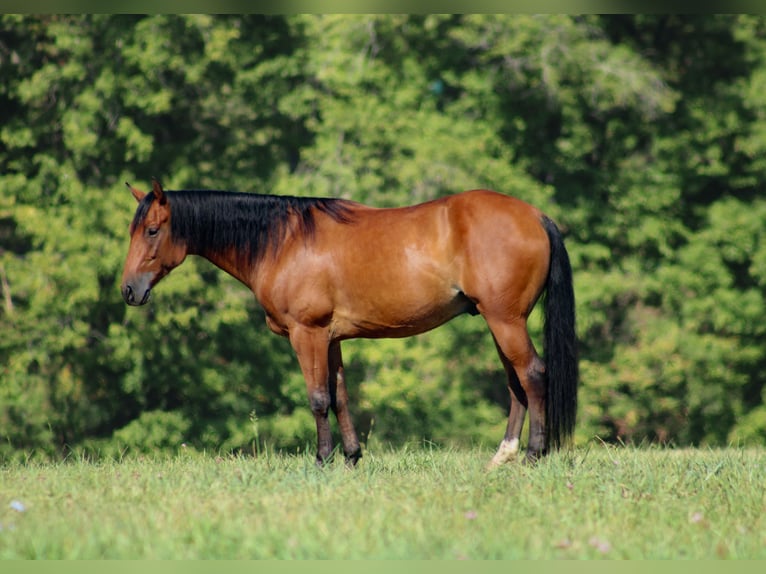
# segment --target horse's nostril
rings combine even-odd
[[[123,296],[126,302],[130,304],[131,304],[135,302],[135,298],[133,290],[131,286],[129,285],[125,285],[123,289]]]

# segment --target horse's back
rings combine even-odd
[[[543,213],[535,207],[517,198],[486,189],[476,189],[442,197],[422,203],[403,207],[385,208],[370,207],[362,204],[351,203],[353,214],[350,221],[357,223],[352,232],[367,235],[376,235],[381,241],[395,235],[404,239],[423,238],[430,240],[442,239],[447,232],[454,239],[459,241],[472,233],[480,235],[491,235],[495,232],[507,237],[512,235],[544,237],[544,233],[540,223]]]

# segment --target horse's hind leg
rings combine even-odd
[[[337,419],[340,430],[346,461],[349,466],[354,466],[361,457],[361,449],[348,407],[348,396],[345,382],[340,341],[335,341],[330,344],[329,353],[329,388],[331,399],[331,407]]]
[[[525,411],[529,410],[529,439],[526,456],[528,461],[535,461],[545,453],[545,369],[542,361],[537,354],[527,331],[525,318],[509,322],[496,321],[488,318],[487,321],[493,334],[501,359],[507,372],[511,397],[511,407],[506,434],[497,452],[490,463],[490,466],[499,465],[513,457],[518,450],[519,438],[524,421]]]
[[[527,408],[526,398],[512,364],[505,356],[495,340],[498,351],[507,375],[510,398],[510,408],[507,426],[504,437],[496,453],[488,464],[488,468],[493,468],[501,465],[513,459],[517,456],[520,446],[520,437],[526,414]]]

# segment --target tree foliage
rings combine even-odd
[[[766,163],[766,20],[756,16],[309,15],[277,16],[91,15],[3,16],[0,45],[0,457],[60,455],[76,447],[102,453],[188,446],[211,449],[304,448],[315,433],[298,368],[287,342],[266,332],[261,311],[249,291],[205,262],[191,259],[164,281],[148,308],[127,309],[117,290],[134,203],[122,182],[142,187],[154,175],[170,189],[211,188],[258,192],[339,196],[383,206],[418,202],[468,188],[487,187],[518,196],[548,212],[564,229],[575,273],[582,378],[578,438],[705,444],[766,440],[766,307],[766,210],[762,180]],[[501,366],[482,319],[465,317],[429,334],[405,340],[346,342],[344,348],[355,414],[367,441],[496,442],[502,434],[508,399]]]

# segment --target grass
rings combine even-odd
[[[315,468],[312,456],[267,453],[257,458],[212,456],[185,452],[171,458],[137,458],[97,463],[72,461],[56,464],[17,464],[0,467],[0,559],[546,559],[565,558],[588,559],[766,559],[766,451],[760,449],[682,450],[593,445],[589,448],[553,455],[534,467],[512,464],[488,473],[483,468],[492,453],[484,450],[407,449],[367,453],[357,469],[349,472],[340,461],[324,469]]]

